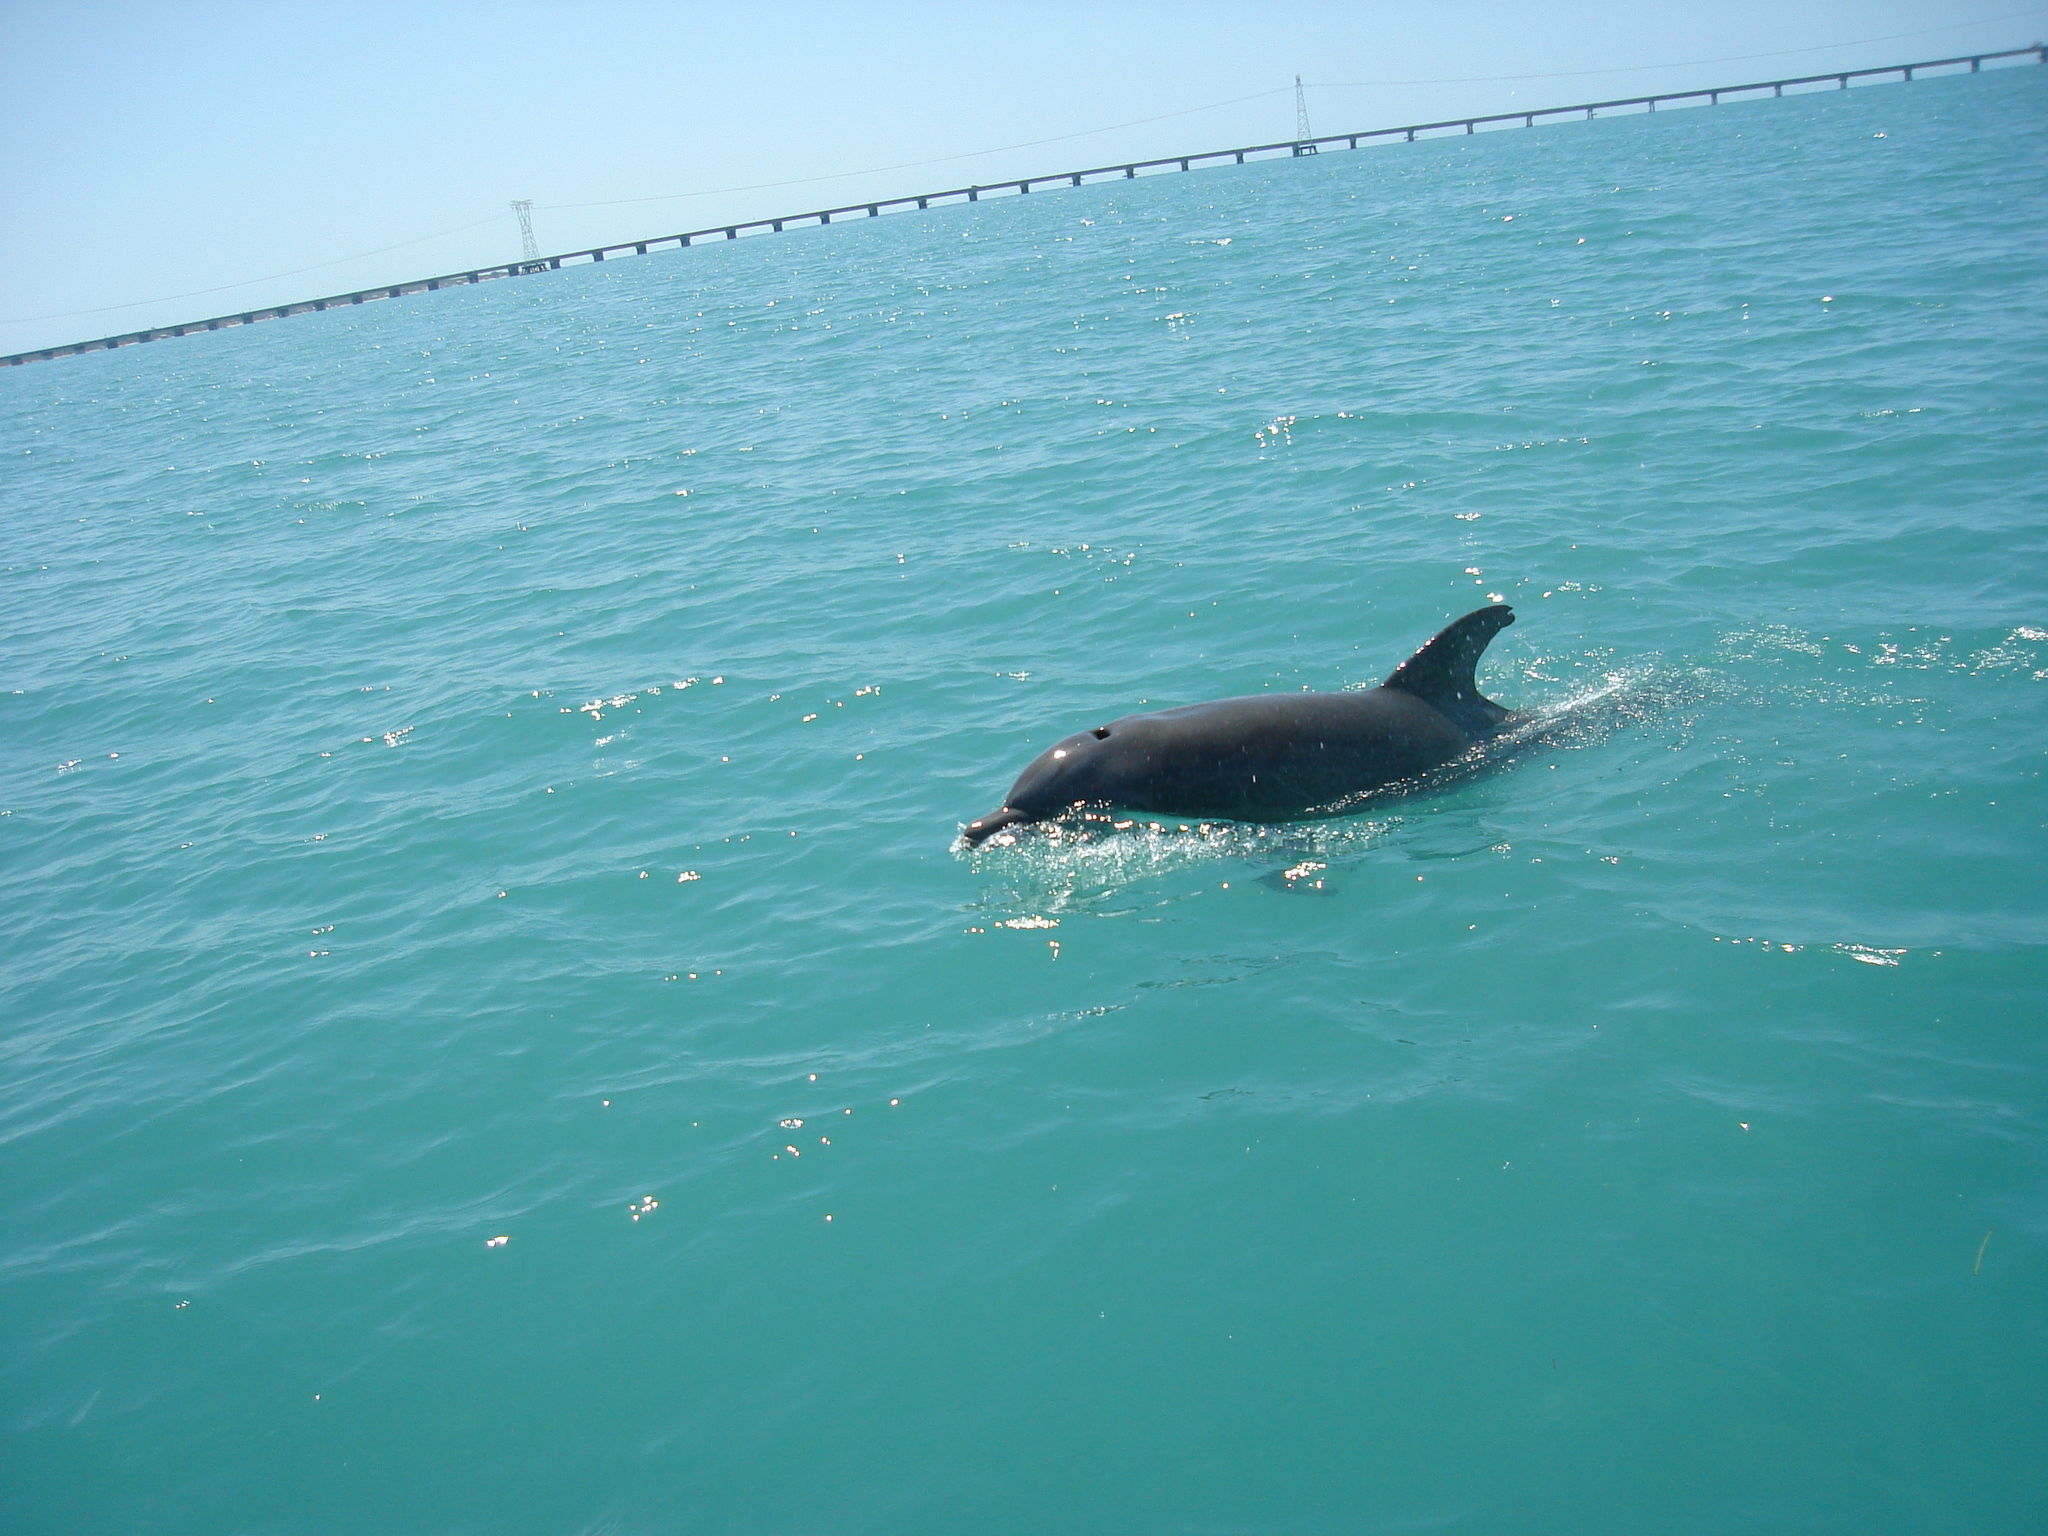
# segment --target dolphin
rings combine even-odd
[[[1474,667],[1494,635],[1515,620],[1510,607],[1496,603],[1453,621],[1372,690],[1331,693],[1260,694],[1126,716],[1056,742],[1023,770],[999,809],[967,824],[961,836],[971,848],[1003,829],[1047,820],[1075,807],[1094,804],[1179,817],[1274,822],[1342,814],[1371,791],[1410,781],[1448,764],[1522,718],[1478,693]]]

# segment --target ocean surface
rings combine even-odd
[[[2034,1533],[2048,1524],[2048,788],[2048,69],[1511,131],[1036,194],[577,269],[0,372],[0,1150],[0,1527],[11,1533],[875,1533]],[[1298,826],[1079,823],[968,854],[955,840],[1049,741],[1129,711],[1250,692],[1370,687],[1448,619],[1496,598],[1517,607],[1481,681],[1551,725],[1543,743],[1443,792]]]

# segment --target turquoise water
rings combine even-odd
[[[1485,135],[1012,199],[621,262],[0,374],[5,668],[0,697],[4,1525],[9,1532],[1069,1533],[2027,1532],[2048,1519],[2048,1158],[2043,750],[2047,742],[2048,70]],[[968,855],[952,842],[1049,740],[1124,711],[1262,690],[1371,685],[1447,619],[1498,595],[1520,612],[1481,672],[1492,694],[1556,722],[1549,744],[1443,794],[1297,828],[1078,828]]]

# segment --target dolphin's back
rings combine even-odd
[[[1125,717],[1109,724],[1103,763],[1097,772],[1096,796],[1131,809],[1181,816],[1272,820],[1311,815],[1370,790],[1422,775],[1469,748],[1471,739],[1440,711],[1408,693],[1383,687],[1364,692],[1252,695]]]

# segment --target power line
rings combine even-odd
[[[1642,72],[1756,60],[1860,46],[1985,25],[2039,14],[2043,8],[2037,5],[2027,10],[1879,37],[1734,56],[1653,65],[1615,66],[1597,69],[1476,77],[1310,83],[1312,88],[1321,89],[1497,83]]]
[[[1281,94],[1287,87],[1279,87],[1217,102],[1110,125],[958,154],[803,178],[640,197],[542,206],[548,210],[568,210],[677,200],[804,185],[936,165],[1066,141],[1185,116]]]
[[[503,215],[495,213],[484,218],[430,234],[415,237],[371,250],[340,257],[298,268],[208,288],[154,298],[63,313],[0,320],[0,324],[19,324],[105,313],[219,293],[363,259],[476,228],[496,221]]]
[[[940,157],[815,176],[666,194],[542,206],[546,209],[563,211],[672,201],[815,184],[948,163],[1077,139],[1219,109],[1284,93],[1286,86],[1229,99],[1085,130]],[[1852,47],[1994,23],[2039,13],[2039,8],[1886,36],[1715,59],[1682,61],[1650,65],[1479,77],[1310,83],[1307,88],[1330,89],[1513,82],[1652,71],[1758,59]]]

